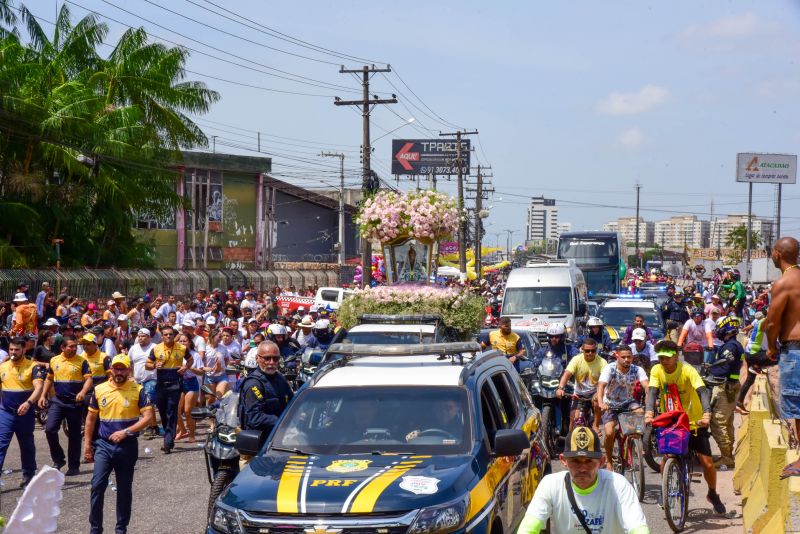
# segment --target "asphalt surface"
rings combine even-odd
[[[139,439],[140,456],[135,473],[133,512],[128,533],[179,534],[200,533],[204,532],[209,486],[205,471],[203,451],[199,446],[179,442],[171,455],[165,455],[160,451],[161,439]],[[718,489],[727,508],[737,515],[732,519],[716,516],[705,499],[707,488],[701,476],[694,479],[686,532],[742,532],[741,498],[733,494],[732,485],[733,470],[718,473]],[[92,465],[82,464],[80,476],[67,478],[64,488],[58,533],[63,534],[84,534],[89,531],[88,520],[90,488]],[[15,440],[9,449],[2,477],[0,512],[5,517],[9,517],[21,492],[17,487],[21,480],[19,450]],[[643,506],[652,533],[670,532],[658,502],[660,491],[660,476],[646,467],[646,491]],[[110,486],[106,493],[105,516],[105,531],[114,533],[115,517],[115,493]],[[43,430],[38,427],[35,434],[38,465],[51,464]],[[206,426],[200,426],[198,442],[203,442]],[[66,438],[62,435],[62,445],[66,448]],[[558,469],[557,460],[553,468]]]

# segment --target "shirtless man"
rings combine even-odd
[[[778,238],[772,249],[772,261],[782,272],[782,276],[772,284],[772,302],[765,321],[765,331],[768,345],[767,356],[773,360],[777,359],[780,352],[779,371],[780,406],[783,419],[794,419],[796,433],[800,437],[800,367],[800,302],[800,268],[798,268],[798,255],[800,251],[800,245],[796,239],[791,237]]]

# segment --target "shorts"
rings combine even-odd
[[[143,389],[150,400],[151,404],[156,402],[156,379],[150,379],[142,383]]]
[[[696,433],[690,433],[688,448],[698,454],[701,454],[707,456],[712,456],[710,441],[710,432],[708,428],[697,428]]]
[[[228,382],[228,378],[226,374],[221,374],[223,375],[215,376],[206,376],[206,383],[209,384],[213,384],[215,385],[222,382]]]
[[[603,413],[601,418],[603,423],[616,422],[621,411],[632,411],[641,408],[641,405],[634,400],[631,400],[626,403],[618,408],[610,408]]]
[[[570,405],[570,411],[572,411],[580,409],[582,404],[584,403],[584,400],[577,398],[573,397],[571,400]],[[595,404],[591,401],[585,401],[587,402],[591,402],[593,406]]]
[[[199,393],[200,388],[199,381],[197,377],[190,377],[192,378],[182,380],[181,392],[186,393],[192,392]]]
[[[779,369],[780,408],[783,419],[800,419],[800,350],[795,349],[791,349],[781,352],[778,365]]]

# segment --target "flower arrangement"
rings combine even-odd
[[[400,285],[398,286],[382,286],[361,290],[344,301],[337,313],[337,319],[343,327],[348,328],[357,325],[359,316],[366,313],[375,314],[399,315],[410,314],[434,314],[441,315],[445,325],[454,329],[465,339],[479,328],[486,313],[484,299],[460,288],[442,288],[434,286],[410,285]]]
[[[356,220],[359,225],[361,236],[384,243],[392,241],[400,237],[409,236],[419,239],[436,240],[450,236],[458,230],[458,212],[454,200],[446,194],[434,191],[413,191],[408,193],[389,191],[381,191],[364,202]]]

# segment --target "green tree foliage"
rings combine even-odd
[[[188,51],[150,42],[144,29],[130,29],[123,34],[105,57],[98,52],[109,30],[91,14],[73,24],[67,5],[62,5],[51,35],[47,33],[24,5],[17,8],[7,0],[0,0],[0,267],[53,265],[52,238],[62,238],[62,264],[66,266],[98,266],[143,267],[153,265],[152,247],[138,239],[132,229],[138,213],[156,217],[170,216],[176,208],[185,207],[185,200],[174,192],[175,170],[182,149],[207,146],[206,136],[185,114],[206,112],[220,96],[200,82],[184,81]]]
[[[734,259],[737,263],[743,260],[746,250],[747,242],[747,228],[745,223],[734,228],[727,234],[725,243],[727,247],[732,248],[736,257]],[[758,232],[752,231],[750,235],[751,239],[751,249],[758,249],[762,244],[762,239]]]

